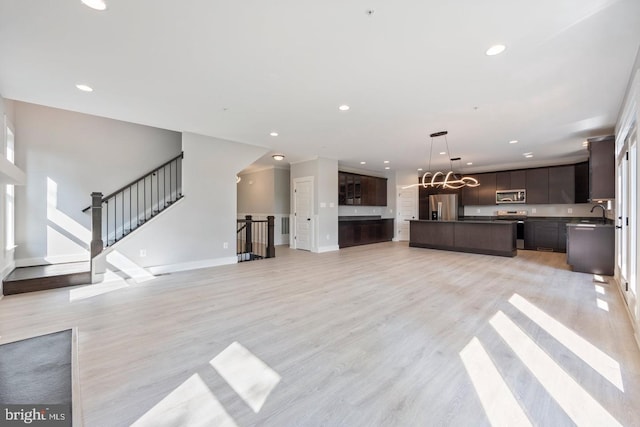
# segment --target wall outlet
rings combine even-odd
[[[228,242],[224,242],[223,245],[223,249],[228,249],[229,245]]]
[[[335,206],[336,205],[332,202],[330,202],[329,205],[330,208],[334,208]]]
[[[537,211],[537,209],[536,208],[532,208],[532,213],[536,213]]]
[[[330,240],[330,234],[327,234],[326,236],[326,240]]]
[[[326,208],[326,202],[321,202],[320,204],[320,208]]]
[[[572,214],[573,213],[573,209],[572,208],[568,208],[568,210],[567,210],[569,214]]]
[[[476,209],[476,213],[481,213],[481,210],[480,209]]]
[[[140,249],[139,254],[140,257],[145,257],[147,256],[147,252],[146,249]]]
[[[354,213],[357,213],[359,211],[356,209],[354,209]]]

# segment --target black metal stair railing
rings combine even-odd
[[[274,232],[275,216],[267,216],[267,220],[254,220],[251,215],[246,215],[244,219],[237,219],[237,252],[238,262],[242,262],[275,257]]]
[[[92,233],[91,254],[92,258],[106,248],[116,243],[183,197],[182,190],[182,166],[183,152],[181,154],[159,166],[148,173],[104,197],[100,192],[92,193],[92,205],[82,210],[85,212],[91,209],[92,219]]]

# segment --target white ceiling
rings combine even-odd
[[[428,163],[429,133],[447,129],[451,157],[462,156],[457,169],[475,171],[564,163],[585,159],[584,138],[612,133],[640,41],[640,0],[441,1],[429,0],[382,1],[378,0],[271,0],[109,0],[106,12],[91,11],[78,0],[0,0],[0,95],[8,98],[180,131],[188,131],[271,148],[293,162],[321,156],[340,160],[340,165],[382,171],[387,159],[392,170],[414,170]],[[507,45],[505,53],[494,57],[485,56],[485,49],[498,42]],[[434,141],[434,160],[445,149],[443,138]],[[82,93],[74,87],[79,82],[94,87],[94,93]],[[337,109],[342,103],[352,106],[346,113]],[[533,152],[534,158],[524,159],[524,152]]]

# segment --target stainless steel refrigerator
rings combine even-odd
[[[458,195],[454,194],[438,194],[438,195],[429,195],[429,202],[430,220],[438,220],[453,221],[458,219]]]

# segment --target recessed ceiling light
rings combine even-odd
[[[279,135],[277,132],[272,132],[271,131],[270,136],[275,137]]]
[[[447,154],[445,153],[447,152],[441,152],[438,154],[443,155]]]
[[[351,108],[347,105],[341,105],[337,108],[342,111],[346,111],[350,109]]]
[[[384,168],[386,169],[384,170],[388,170],[391,168],[388,166]]]
[[[277,161],[281,161],[286,157],[282,154],[275,154],[271,156],[273,157],[272,158]]]
[[[360,163],[361,165],[365,165],[367,163],[365,161],[361,161]]]
[[[515,144],[519,142],[518,140],[513,140],[509,141],[509,144]]]
[[[472,165],[474,163],[470,162],[465,163],[468,165]]]
[[[391,162],[387,160],[386,160],[382,163],[387,164]]]
[[[107,9],[106,3],[102,0],[81,0],[83,4],[95,10],[103,11]]]
[[[506,46],[501,44],[491,46],[486,52],[486,55],[491,56],[497,55],[503,52],[506,48]]]
[[[87,92],[92,92],[93,90],[90,86],[83,84],[76,84],[76,88],[82,91]]]
[[[420,171],[423,171],[423,168],[419,168],[416,170]]]
[[[524,157],[529,158],[533,157],[533,153],[531,152],[526,152],[528,153],[523,153]]]

